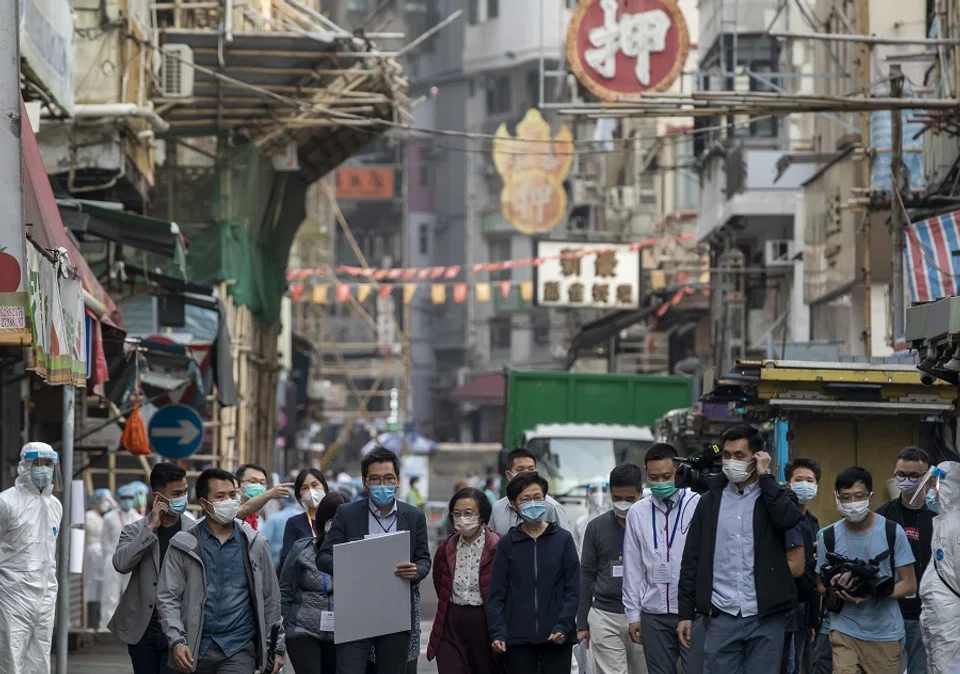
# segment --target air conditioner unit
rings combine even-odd
[[[161,47],[160,89],[162,97],[166,99],[188,99],[193,97],[194,85],[194,56],[192,48],[185,44],[175,43],[165,45]]]
[[[769,240],[765,242],[765,254],[764,258],[765,266],[770,267],[781,267],[792,266],[794,262],[794,244],[793,240],[785,239],[780,240]]]

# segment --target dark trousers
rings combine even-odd
[[[196,665],[196,674],[246,674],[254,672],[256,665],[256,649],[252,640],[229,658],[216,643],[211,644]]]
[[[148,628],[139,642],[135,645],[129,645],[128,649],[134,674],[174,674],[174,670],[168,667],[169,654],[167,641],[161,632]]]
[[[504,658],[508,674],[570,674],[572,663],[572,644],[566,643],[560,646],[550,643],[534,645],[508,645]]]
[[[322,642],[315,638],[308,636],[295,636],[287,639],[286,644],[287,654],[296,672],[317,672],[317,674],[336,674],[337,668],[336,646],[331,642]]]
[[[763,617],[758,616],[740,617],[720,612],[711,618],[706,629],[705,644],[705,661],[707,674],[724,674],[735,672],[742,674],[769,674],[778,670],[781,663],[788,616],[785,612]]]
[[[829,639],[829,634],[818,634],[814,643],[813,650],[813,662],[810,670],[810,674],[832,674],[833,670],[832,649]]]
[[[498,672],[493,655],[483,606],[461,606],[449,603],[439,645],[436,655],[438,671],[444,674],[494,674]]]
[[[369,639],[365,639],[342,644],[336,645],[337,670],[338,674],[366,674],[371,646],[375,649],[376,662],[374,671],[378,674],[406,674],[407,670],[410,639],[410,631],[405,631]]]

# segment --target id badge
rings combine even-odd
[[[659,563],[654,570],[654,583],[659,584],[667,584],[671,583],[669,567],[663,563]]]
[[[327,632],[334,632],[334,612],[330,611],[322,611],[321,614],[320,627],[320,631]]]
[[[623,563],[617,564],[612,564],[612,578],[623,578]]]

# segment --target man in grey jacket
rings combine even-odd
[[[196,485],[198,499],[206,517],[191,531],[178,533],[172,540],[162,569],[158,590],[158,605],[162,626],[171,650],[170,664],[180,671],[201,674],[276,674],[282,666],[285,652],[278,583],[268,543],[254,530],[236,519],[239,506],[239,487],[233,475],[220,469],[208,469],[199,476]]]
[[[516,448],[507,455],[505,476],[508,483],[516,476],[529,472],[537,472],[537,461],[533,454],[524,448]],[[519,525],[520,519],[515,510],[511,508],[508,500],[505,496],[494,504],[489,525],[493,530],[502,535],[506,534],[512,527]],[[567,518],[565,510],[561,504],[549,495],[546,498],[547,509],[543,521],[556,523],[562,528],[573,533]]]
[[[153,507],[150,515],[124,527],[112,563],[118,574],[130,574],[130,580],[108,627],[121,641],[127,644],[135,674],[167,674],[171,671],[167,666],[169,656],[167,642],[163,634],[157,609],[157,586],[160,572],[170,542],[177,533],[191,530],[197,522],[186,512],[188,488],[185,470],[176,465],[163,462],[155,465],[151,472],[150,483],[153,494]]]

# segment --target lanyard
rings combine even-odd
[[[624,543],[624,533],[623,529],[620,525],[619,521],[616,522],[617,530],[617,534],[621,555],[621,559],[623,559]]]
[[[311,529],[312,537],[315,539],[317,536],[315,528],[315,519],[311,517],[308,509],[305,514]]]
[[[683,492],[675,509],[677,513],[672,533],[668,534],[667,539],[667,550],[670,550],[675,539],[679,522],[682,515],[682,507],[685,496]],[[653,535],[654,549],[658,549],[658,543],[656,519],[656,514],[657,510],[654,504],[651,502],[651,508]],[[668,502],[667,512],[665,514],[665,533],[669,527],[669,514],[671,509]]]
[[[328,587],[327,576],[326,572],[321,574],[322,577],[323,595],[325,599],[328,599]]]
[[[384,533],[390,533],[390,529],[395,523],[398,515],[398,511],[393,513],[393,521],[388,523],[385,528],[381,519],[378,515],[374,514],[374,518],[381,529]],[[389,520],[390,516],[389,514],[383,518]]]

